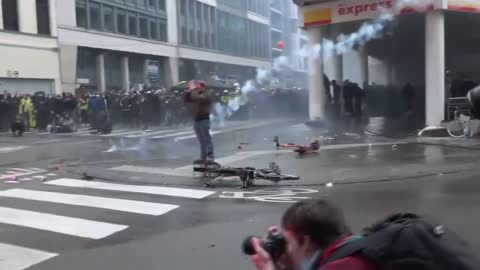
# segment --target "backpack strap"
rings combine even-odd
[[[364,238],[360,238],[360,239],[352,241],[341,247],[330,255],[324,262],[320,261],[322,260],[322,256],[320,256],[317,260],[314,265],[314,269],[318,269],[321,265],[325,265],[331,262],[348,257],[357,253],[361,252],[366,246],[366,242]]]

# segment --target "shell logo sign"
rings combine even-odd
[[[312,26],[316,25],[329,24],[332,22],[332,18],[331,9],[329,8],[320,8],[322,9],[309,10],[305,11],[303,16],[304,20],[304,25],[305,27]]]
[[[300,18],[303,18],[303,27],[307,28],[317,25],[329,24],[361,20],[365,20],[374,18],[378,16],[382,10],[393,10],[395,5],[395,0],[346,0],[342,0],[338,1],[332,1],[327,3],[304,7],[300,11]],[[395,11],[396,13],[405,14],[417,12],[415,8],[407,6],[401,10]],[[433,9],[433,0],[426,0],[431,3],[429,9]],[[472,1],[480,2],[480,0],[469,0]],[[466,0],[454,0],[457,1],[468,1]]]
[[[480,12],[480,1],[478,0],[449,0],[448,3],[448,9],[450,10],[468,12]]]

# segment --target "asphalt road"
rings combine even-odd
[[[480,202],[480,192],[477,141],[396,139],[349,134],[332,137],[307,128],[295,121],[285,121],[238,122],[214,129],[214,140],[218,159],[223,165],[267,167],[270,162],[277,162],[285,173],[298,175],[302,179],[276,184],[266,181],[257,181],[255,187],[242,191],[239,180],[231,179],[215,182],[212,188],[204,188],[200,180],[192,179],[191,162],[198,156],[197,143],[188,126],[175,129],[153,129],[145,132],[132,130],[117,131],[110,136],[91,135],[87,132],[65,135],[29,133],[22,138],[13,138],[5,134],[0,136],[0,269],[18,270],[109,269],[253,269],[248,260],[241,252],[240,245],[245,236],[264,233],[267,228],[278,223],[284,210],[293,202],[303,198],[326,197],[336,202],[343,208],[352,227],[356,231],[384,216],[399,211],[412,211],[428,215],[440,220],[468,239],[476,250],[480,245],[480,237],[475,233],[480,221],[474,214]],[[278,135],[282,141],[307,143],[314,138],[322,139],[322,150],[316,154],[300,156],[290,151],[276,150],[271,140]],[[84,173],[91,177],[85,180]]]

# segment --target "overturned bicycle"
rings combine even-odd
[[[194,178],[200,178],[204,182],[205,186],[210,187],[212,186],[211,182],[222,179],[226,177],[238,177],[242,183],[242,188],[247,188],[253,186],[255,179],[268,180],[277,183],[281,181],[294,180],[299,180],[300,177],[293,175],[282,174],[280,167],[275,162],[271,162],[269,168],[262,169],[258,169],[251,167],[222,167],[219,163],[200,160],[194,162],[193,170],[194,174]]]

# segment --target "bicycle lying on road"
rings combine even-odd
[[[242,188],[247,188],[254,185],[254,180],[257,179],[268,180],[277,183],[281,181],[294,180],[300,179],[300,177],[293,175],[282,174],[279,166],[274,162],[270,163],[269,168],[263,169],[258,169],[251,167],[242,167],[238,168],[232,167],[222,167],[219,163],[213,162],[198,161],[194,163],[193,171],[196,178],[195,173],[200,173],[200,178],[204,180],[205,186],[210,187],[212,181],[220,180],[226,177],[239,177],[242,184]]]

